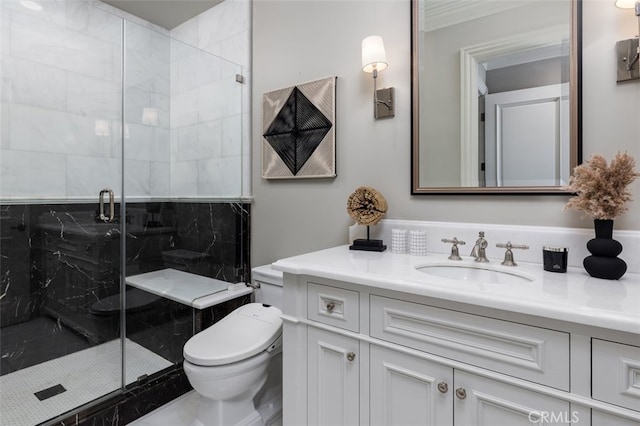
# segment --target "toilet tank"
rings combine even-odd
[[[252,269],[252,282],[256,287],[254,294],[255,302],[272,305],[282,310],[283,298],[282,292],[283,280],[283,273],[280,271],[273,270],[270,265],[265,265],[253,268]]]

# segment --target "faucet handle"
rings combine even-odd
[[[453,244],[452,247],[450,256],[447,258],[450,260],[462,260],[462,259],[459,254],[458,245],[464,245],[467,243],[464,241],[458,240],[456,236],[452,239],[446,239],[444,238],[440,240],[445,243],[449,243]]]
[[[502,243],[497,243],[495,247],[502,248],[506,248],[504,261],[500,264],[507,266],[517,266],[514,260],[513,255],[512,249],[521,249],[525,250],[529,249],[529,245],[514,245],[509,240],[506,244]]]

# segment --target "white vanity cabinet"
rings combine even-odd
[[[284,368],[283,421],[285,426],[312,425],[431,425],[436,426],[566,424],[600,426],[640,426],[640,348],[633,345],[638,336],[633,333],[614,331],[474,305],[320,276],[284,273]],[[625,342],[611,342],[618,337]]]
[[[454,390],[453,369],[449,367],[387,348],[371,345],[370,350],[369,368],[370,408],[370,425],[422,425],[429,426],[450,425],[453,421],[453,396]]]
[[[538,423],[541,416],[535,413],[545,411],[552,411],[564,417],[570,414],[570,404],[535,392],[513,386],[389,349],[372,346],[370,361],[370,425],[424,425],[435,426],[446,425],[527,426]]]
[[[308,415],[307,425],[354,425],[359,424],[359,389],[360,385],[359,356],[359,340],[315,328],[309,328],[308,336],[307,364],[309,368],[307,377],[308,399],[307,397]]]

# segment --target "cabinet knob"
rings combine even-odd
[[[457,388],[455,392],[456,396],[460,399],[465,399],[466,397],[466,390],[463,388]]]
[[[332,313],[335,308],[335,303],[333,302],[328,302],[326,306],[326,311],[330,313]]]
[[[355,359],[356,355],[354,352],[348,352],[346,355],[347,360],[349,361],[353,361]]]
[[[448,384],[445,382],[439,382],[437,386],[438,391],[442,393],[447,393],[448,391]]]

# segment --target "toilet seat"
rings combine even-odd
[[[282,321],[280,317],[282,313],[278,308],[260,303],[251,303],[240,307],[215,324],[195,335],[188,340],[183,349],[183,358],[194,365],[203,366],[214,366],[228,364],[246,359],[263,351],[281,336]]]

